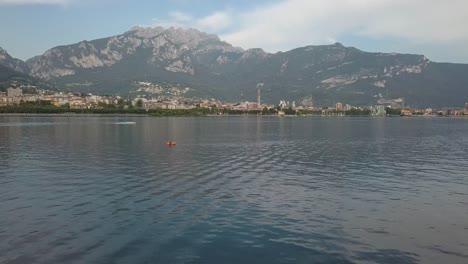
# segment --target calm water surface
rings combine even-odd
[[[0,117],[0,263],[366,263],[468,263],[468,119],[434,118],[129,118],[103,117]],[[177,146],[171,149],[164,144],[168,140],[177,140]]]

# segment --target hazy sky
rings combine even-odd
[[[136,25],[193,27],[211,33],[216,33],[223,39],[237,46],[248,48],[260,47],[270,52],[283,51],[302,46],[340,42],[347,46],[353,46],[368,51],[397,52],[423,54],[435,61],[462,62],[468,64],[468,0],[254,0],[169,0],[163,1],[143,0],[0,0],[0,46],[7,50],[12,56],[24,59],[41,54],[51,47],[120,34]]]

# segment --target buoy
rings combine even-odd
[[[176,142],[174,141],[168,141],[166,144],[166,145],[171,146],[176,146]]]

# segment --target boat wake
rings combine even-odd
[[[134,125],[137,123],[135,122],[115,122],[111,124],[118,125]]]

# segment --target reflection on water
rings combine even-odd
[[[468,137],[468,120],[443,118],[428,119],[380,118],[157,118],[5,117],[0,117],[0,257],[0,263],[332,263],[468,263]],[[169,148],[165,143],[169,140],[177,141],[177,147]]]

